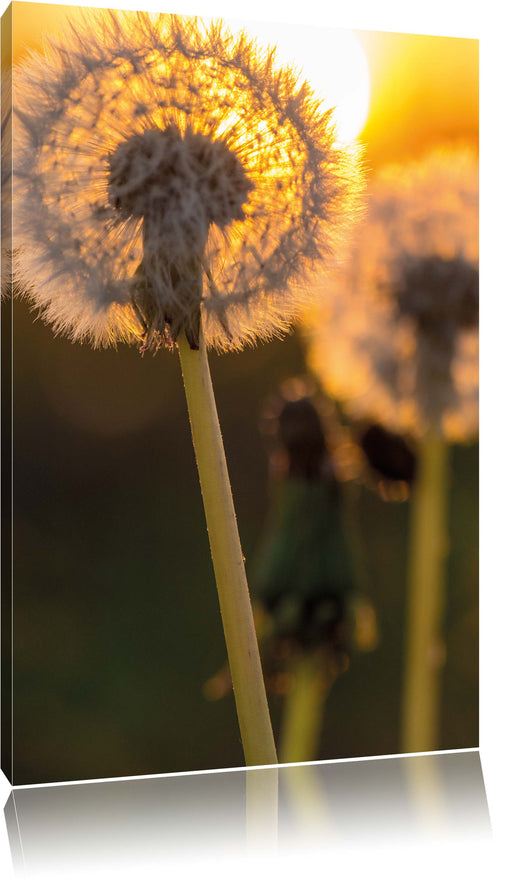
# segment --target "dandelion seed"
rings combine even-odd
[[[348,229],[357,211],[361,187],[358,150],[336,151],[328,114],[321,111],[308,86],[298,84],[292,70],[275,70],[272,52],[262,52],[245,36],[232,37],[218,22],[205,29],[195,20],[172,16],[90,11],[81,23],[46,45],[46,59],[34,55],[15,75],[15,237],[21,252],[17,270],[31,285],[33,302],[57,331],[99,346],[128,340],[151,348],[175,343],[182,328],[195,346],[200,312],[206,344],[221,350],[239,348],[249,341],[282,333],[300,312],[309,295],[305,282],[314,260],[328,252],[330,223],[336,214],[340,232]]]

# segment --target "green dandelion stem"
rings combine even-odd
[[[192,350],[184,333],[179,335],[178,346],[193,440],[205,512],[225,637],[246,764],[251,765],[277,764],[277,759],[244,565],[223,445],[203,335],[201,329],[198,350]]]
[[[418,476],[412,499],[407,624],[402,729],[402,752],[418,752],[436,750],[439,746],[439,725],[442,651],[441,628],[444,600],[445,559],[447,551],[447,498],[449,471],[449,448],[442,436],[431,434],[421,442],[418,463]]]
[[[281,727],[279,759],[281,763],[295,763],[316,760],[323,720],[324,706],[328,691],[326,676],[317,654],[306,653],[297,660],[293,671],[294,684],[286,699]]]

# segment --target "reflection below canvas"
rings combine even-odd
[[[171,871],[185,862],[273,855],[292,857],[319,849],[328,850],[332,857],[364,842],[365,850],[374,846],[429,846],[460,841],[484,842],[490,836],[490,824],[478,751],[403,757],[353,762],[340,762],[204,774],[166,776],[157,778],[46,787],[14,789],[6,805],[5,816],[16,875],[38,876],[42,874],[72,879],[81,874],[109,870],[132,872],[143,867]]]

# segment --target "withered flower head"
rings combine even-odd
[[[272,654],[287,655],[318,647],[333,661],[347,661],[348,596],[353,590],[353,575],[343,527],[341,483],[337,479],[330,447],[325,407],[329,405],[304,378],[292,378],[266,402],[262,418],[262,429],[269,457],[270,473],[275,482],[266,528],[253,568],[253,587],[255,595],[270,618],[267,635]]]

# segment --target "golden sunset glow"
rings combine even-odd
[[[357,36],[352,31],[293,25],[285,25],[251,22],[244,25],[248,33],[264,45],[276,45],[278,62],[296,67],[318,95],[323,99],[326,108],[332,108],[340,142],[347,143],[358,137],[365,123],[368,113],[370,101],[370,78],[366,55]]]
[[[230,20],[228,24],[233,31],[243,29],[263,46],[276,45],[278,62],[296,67],[329,109],[333,108],[340,138],[346,140],[359,136],[366,145],[369,170],[386,162],[419,155],[430,145],[445,139],[478,142],[478,41],[473,39],[365,31],[349,31],[335,28]],[[79,6],[13,2],[14,61],[20,60],[28,49],[40,49],[42,34],[57,34],[67,18],[77,19],[81,11]]]
[[[364,125],[368,114],[370,98],[370,82],[368,66],[365,53],[357,36],[349,30],[333,29],[232,20],[227,22],[234,32],[243,29],[264,48],[270,45],[277,47],[277,63],[283,65],[290,65],[299,70],[328,108],[332,108],[340,142],[347,143],[357,137]],[[42,34],[55,32],[67,18],[78,18],[81,7],[68,5],[58,6],[42,4],[30,4],[14,2],[14,56],[17,60],[29,49],[39,49]]]
[[[460,38],[364,31],[356,31],[368,61],[372,91],[369,113],[361,137],[367,148],[368,166],[372,169],[386,163],[422,156],[428,148],[445,141],[463,141],[478,149],[479,113],[479,40]]]

